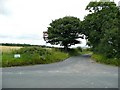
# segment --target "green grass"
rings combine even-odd
[[[10,52],[2,52],[2,67],[6,67],[17,66],[29,65],[40,64],[45,64],[57,62],[62,61],[69,57],[70,56],[69,54],[59,50],[51,49],[53,48],[49,49],[38,47],[23,47],[25,48],[21,48],[18,50],[13,50]],[[19,54],[22,56],[19,58],[14,58],[14,54]]]
[[[2,56],[0,52],[0,67],[2,67]]]
[[[69,49],[69,51],[68,51],[70,56],[76,56],[81,54],[82,50],[82,48],[78,47],[79,48]]]
[[[81,53],[82,54],[92,54],[93,52],[87,49],[83,49]]]
[[[92,49],[83,49],[81,53],[82,54],[91,54],[92,55],[91,58],[97,62],[100,63],[109,65],[120,66],[120,59],[112,58],[108,58],[103,55],[94,53],[90,50]]]
[[[112,58],[106,58],[105,56],[98,54],[93,54],[92,57],[92,59],[96,61],[97,62],[110,65],[120,66],[120,59]]]

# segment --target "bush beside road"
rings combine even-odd
[[[4,47],[3,45],[2,49],[3,47],[6,48],[2,50],[2,67],[6,67],[17,66],[29,65],[42,64],[47,64],[57,62],[62,61],[71,56],[71,54],[67,52],[64,52],[64,50],[54,48],[50,48],[34,47],[36,46],[32,47],[23,47],[18,49],[18,47],[14,48],[12,47],[11,49],[9,45],[9,47]],[[74,55],[76,51],[75,50],[71,51],[73,50],[70,51],[71,53],[74,52],[73,54]],[[14,57],[15,54],[17,55],[17,54],[21,56],[19,57]]]
[[[109,65],[120,66],[120,59],[112,58],[108,58],[102,55],[98,54],[92,54],[92,59],[96,61],[97,62]]]

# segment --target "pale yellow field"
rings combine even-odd
[[[9,52],[13,50],[17,50],[23,47],[13,46],[0,46],[0,52]]]

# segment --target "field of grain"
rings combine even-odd
[[[15,50],[17,50],[23,47],[13,46],[0,46],[0,52],[9,52]]]

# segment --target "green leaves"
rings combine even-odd
[[[72,45],[79,43],[76,39],[77,39],[79,34],[78,33],[80,29],[80,20],[78,18],[70,16],[65,16],[67,17],[60,18],[53,21],[52,22],[51,24],[50,22],[50,27],[48,27],[48,40],[49,38],[48,42],[52,44],[60,44],[60,45],[65,47],[67,48]]]
[[[120,44],[119,42],[120,38],[120,25],[119,23],[120,13],[119,9],[114,2],[90,2],[86,8],[86,10],[89,10],[90,14],[88,14],[85,18],[85,19],[82,23],[82,25],[83,33],[87,36],[89,43],[93,48],[94,52],[96,52],[104,55],[109,58],[113,57],[120,58],[120,46],[119,48]],[[92,10],[92,14],[91,12]]]
[[[91,2],[87,5],[86,10],[90,10],[88,11],[91,12],[95,13],[105,9],[111,9],[111,10],[117,5],[113,2],[105,2],[99,1],[101,2]]]

